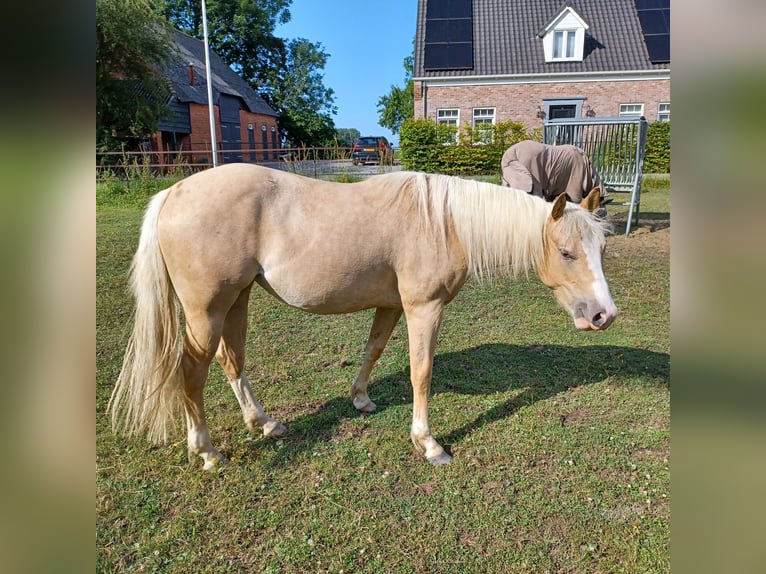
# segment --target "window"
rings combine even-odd
[[[459,109],[437,109],[437,123],[439,127],[444,129],[439,130],[439,141],[444,145],[457,142],[458,140],[459,126]]]
[[[619,116],[632,115],[636,115],[643,116],[643,104],[620,104],[619,109]]]
[[[658,121],[670,121],[670,103],[660,103],[658,109],[658,118],[657,116]]]
[[[575,42],[576,34],[574,30],[558,30],[554,32],[553,57],[555,59],[573,59],[575,55]]]
[[[492,143],[495,134],[491,128],[495,122],[495,108],[474,108],[473,113],[474,144],[485,144]]]
[[[585,57],[585,36],[589,26],[571,6],[567,5],[539,31],[538,35],[542,40],[544,55],[546,63],[557,62],[573,62],[582,61]]]
[[[491,125],[495,123],[495,108],[475,108],[473,111],[473,122],[474,128],[483,124],[487,124]]]
[[[459,109],[437,109],[437,124],[443,124],[457,127],[459,122]]]

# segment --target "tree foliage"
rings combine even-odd
[[[345,147],[349,147],[353,146],[356,141],[361,135],[359,130],[355,128],[337,128],[335,138],[338,146]]]
[[[325,65],[328,57],[319,43],[313,44],[305,39],[286,41],[274,35],[276,26],[288,22],[291,16],[289,10],[292,0],[208,0],[206,4],[210,47],[261,95],[280,115],[279,125],[292,145],[326,145],[334,139],[334,125],[331,115],[336,112],[333,102],[333,91],[324,87],[321,71]],[[200,39],[204,38],[200,0],[164,0],[163,13],[169,22],[181,31]]]
[[[283,61],[285,53],[284,41],[274,36],[276,26],[290,21],[289,7],[293,0],[207,0],[206,7],[210,47],[245,80],[255,87],[266,84],[269,68]],[[176,29],[203,40],[203,24],[200,0],[164,0],[163,14]]]
[[[328,146],[334,144],[335,128],[331,115],[337,113],[337,108],[333,105],[334,91],[324,87],[320,70],[324,68],[328,57],[319,43],[313,44],[305,39],[300,38],[288,42],[285,61],[282,66],[272,68],[267,75],[267,81],[271,91],[269,98],[271,102],[281,113],[279,123],[286,136],[290,146]]]
[[[648,124],[647,137],[645,152],[644,169],[644,173],[670,173],[670,122],[655,121]]]
[[[379,117],[379,125],[389,129],[394,133],[399,133],[403,122],[414,117],[414,92],[412,76],[414,65],[414,57],[411,55],[404,59],[405,77],[405,85],[403,89],[392,85],[389,94],[380,97],[377,104]]]
[[[165,22],[156,12],[157,6],[155,0],[96,0],[96,119],[97,143],[100,149],[116,149],[119,142],[134,141],[156,130],[157,122],[166,109],[167,98],[169,94],[167,84],[157,73],[158,67],[168,60],[169,44]]]

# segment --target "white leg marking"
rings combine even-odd
[[[247,375],[243,372],[239,379],[229,381],[229,382],[242,410],[245,423],[253,433],[258,425],[262,428],[264,436],[281,436],[286,432],[286,428],[280,423],[266,414],[262,406],[255,396]]]

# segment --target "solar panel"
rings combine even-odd
[[[650,60],[654,63],[670,62],[670,0],[634,0]]]
[[[472,37],[472,21],[465,19],[453,20],[433,20],[427,25],[425,39],[426,43],[448,43],[458,41],[462,41],[467,38],[469,42]]]
[[[427,4],[424,59],[424,70],[469,69],[473,68],[473,39],[472,0],[429,0]]]
[[[427,11],[426,16],[427,20],[431,18],[472,18],[472,0],[429,0],[427,4]]]
[[[662,63],[670,61],[670,46],[669,35],[645,36],[646,45],[650,55],[650,60],[654,63]]]
[[[640,11],[643,10],[656,9],[669,8],[669,0],[635,0],[636,9]]]

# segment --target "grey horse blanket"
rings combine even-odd
[[[606,191],[599,175],[582,149],[572,145],[548,145],[528,140],[517,143],[509,148],[502,157],[501,164],[503,185],[523,190],[551,201],[561,193],[565,193],[569,201],[578,203],[595,187],[601,187],[602,204]]]

